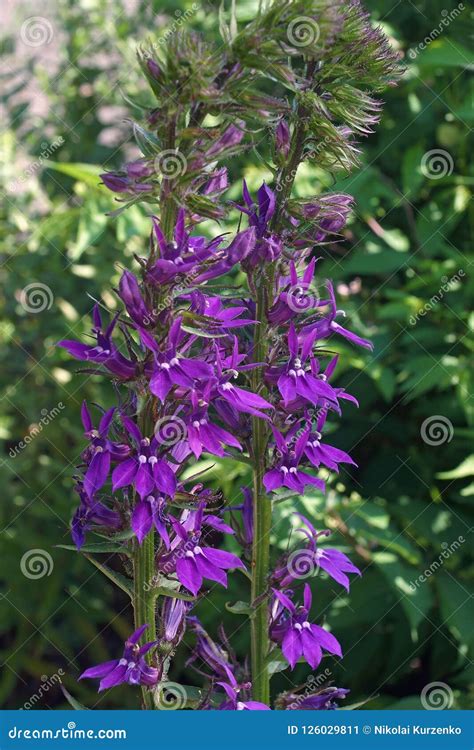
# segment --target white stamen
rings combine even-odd
[[[222,385],[223,390],[229,390],[233,389],[233,385],[229,382],[227,382]]]
[[[200,427],[200,423],[199,420],[195,420],[194,422],[193,420],[193,425],[195,428],[199,428]]]
[[[170,360],[170,364],[171,366],[175,366],[179,364],[179,359],[175,357]]]
[[[197,546],[196,546],[193,551],[193,552],[195,555],[200,554],[202,554],[202,550],[201,547]]]
[[[245,710],[245,706],[244,703],[240,702],[237,702],[236,706],[236,710]]]
[[[302,629],[302,625],[299,623],[295,623],[294,626],[295,629],[299,631],[303,630]]]
[[[139,455],[138,459],[140,464],[144,464],[147,463],[147,457],[144,455]]]
[[[148,459],[148,463],[152,465],[153,466],[158,462],[158,458],[155,456],[150,456]]]

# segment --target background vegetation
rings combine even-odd
[[[448,686],[453,707],[472,708],[472,569],[469,558],[474,457],[469,457],[474,435],[472,273],[469,239],[472,228],[472,125],[473,14],[467,3],[458,6],[441,0],[371,0],[366,4],[404,54],[407,70],[401,85],[387,95],[382,126],[364,145],[364,168],[336,184],[309,167],[298,173],[297,190],[302,194],[330,188],[354,194],[357,204],[344,241],[324,249],[318,271],[337,280],[341,301],[355,329],[375,342],[374,355],[344,347],[339,382],[360,399],[360,410],[346,408],[343,428],[333,432],[333,444],[350,451],[360,467],[332,478],[327,499],[309,495],[299,500],[300,510],[335,532],[335,541],[365,572],[347,595],[320,576],[315,584],[317,608],[338,635],[347,656],[342,664],[327,662],[330,680],[351,690],[350,703],[370,699],[366,708],[417,708],[425,686],[438,681]],[[0,234],[1,368],[0,437],[3,441],[1,522],[0,705],[21,708],[58,669],[65,686],[87,706],[136,708],[134,691],[117,689],[98,699],[93,686],[74,682],[84,667],[112,657],[131,627],[126,601],[80,556],[54,547],[68,540],[68,526],[74,505],[71,476],[84,444],[79,414],[82,398],[108,405],[112,397],[106,386],[80,374],[54,342],[87,332],[93,297],[113,308],[120,266],[133,264],[133,255],[146,247],[148,223],[144,210],[135,206],[114,220],[104,215],[115,207],[113,197],[99,183],[98,172],[117,167],[134,153],[127,117],[136,114],[129,100],[139,97],[144,88],[135,60],[136,43],[178,25],[186,10],[193,28],[218,34],[218,4],[137,0],[55,0],[50,3],[9,3],[0,70],[6,128],[2,134],[3,200]],[[246,597],[236,579],[230,592],[220,591],[200,614],[213,634],[222,618],[242,659],[248,651],[246,628],[237,629],[224,604]],[[255,188],[267,174],[256,152],[265,157],[264,142],[233,164],[231,197],[238,197],[242,173]],[[215,461],[210,478],[232,500],[247,481],[244,466]],[[37,581],[22,574],[21,559],[32,549],[46,550],[52,559],[50,574]],[[32,15],[48,19],[52,32],[46,43],[36,46],[25,43],[24,24]],[[34,282],[50,289],[46,308],[39,312],[25,310],[25,288]],[[66,707],[57,685],[44,692],[36,708]],[[253,0],[237,0],[238,17],[243,23],[256,12]],[[276,529],[275,546],[286,547],[286,523]],[[307,677],[307,667],[291,676],[296,685]],[[276,687],[289,688],[288,676],[276,676]],[[295,508],[281,504],[282,520]],[[441,152],[441,173],[431,151]]]

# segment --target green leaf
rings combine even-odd
[[[402,561],[393,554],[383,551],[373,553],[373,560],[392,588],[403,609],[412,629],[412,638],[416,640],[418,627],[427,615],[434,603],[431,587],[427,582],[423,582],[418,586],[410,584],[415,582],[420,573],[419,569],[409,565]]]
[[[109,191],[101,184],[99,175],[104,171],[100,166],[82,163],[63,163],[46,160],[44,163],[48,168],[65,174],[80,182],[82,182],[95,189],[101,192],[108,193]]]
[[[152,587],[153,593],[157,596],[161,595],[186,601],[193,601],[196,599],[191,595],[182,593],[169,587],[163,586]]]
[[[466,48],[450,39],[441,39],[433,42],[416,57],[415,64],[421,67],[455,67],[464,68],[474,66],[474,51]]]
[[[436,475],[438,478],[450,480],[451,479],[456,479],[468,477],[474,475],[474,453],[466,458],[463,462],[454,469],[449,471],[441,472],[437,473]]]
[[[121,589],[131,598],[133,597],[133,589],[131,581],[121,574],[114,571],[99,562],[89,554],[83,552],[83,556],[88,560],[101,572]]]
[[[63,685],[61,685],[61,690],[69,704],[76,710],[89,710],[82,704],[73,697]]]
[[[225,606],[228,611],[234,613],[234,614],[245,615],[251,618],[254,616],[255,611],[253,607],[249,604],[242,601],[238,601],[233,604],[227,602]]]
[[[445,571],[439,571],[436,576],[435,583],[439,595],[440,601],[441,612],[445,627],[449,629],[461,643],[465,644],[471,647],[474,645],[474,633],[472,625],[474,621],[474,610],[472,594],[472,587],[465,583],[455,579],[451,574]]]

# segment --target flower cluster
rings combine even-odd
[[[351,456],[325,439],[328,421],[341,417],[346,404],[358,405],[355,397],[336,384],[338,357],[329,352],[338,339],[370,350],[371,343],[342,325],[332,282],[318,283],[315,248],[332,243],[344,229],[353,198],[339,193],[294,200],[290,192],[299,162],[314,158],[315,134],[327,132],[327,151],[344,166],[354,160],[354,135],[367,133],[379,117],[379,103],[349,83],[356,73],[365,87],[390,74],[394,64],[378,31],[372,33],[357,1],[337,15],[328,3],[317,3],[321,32],[341,82],[335,90],[322,65],[316,70],[320,49],[295,50],[280,38],[289,4],[276,2],[257,22],[271,24],[275,34],[266,51],[275,78],[290,89],[298,88],[294,108],[281,103],[278,119],[272,117],[278,106],[271,97],[243,92],[259,73],[258,58],[251,54],[255,23],[236,37],[226,64],[212,74],[202,47],[192,35],[171,40],[166,56],[158,62],[140,52],[142,65],[154,95],[164,106],[150,109],[145,124],[153,133],[137,125],[134,131],[144,156],[116,172],[102,174],[104,185],[127,201],[158,202],[158,216],[151,216],[150,250],[146,257],[137,257],[138,271],[124,270],[117,289],[121,310],[106,321],[98,304],[93,311],[92,344],[68,340],[59,343],[91,373],[108,376],[120,397],[117,405],[96,417],[85,403],[81,415],[87,441],[75,486],[81,501],[72,521],[72,535],[77,548],[86,550],[86,534],[91,531],[107,537],[110,548],[133,559],[125,570],[135,585],[122,584],[132,597],[136,630],[126,643],[122,658],[86,670],[80,677],[100,679],[100,690],[125,682],[142,686],[144,705],[150,707],[150,693],[165,682],[186,630],[197,641],[190,663],[205,663],[208,686],[198,708],[228,710],[264,710],[269,708],[267,657],[280,654],[292,670],[302,660],[316,670],[324,653],[341,658],[343,650],[333,633],[311,621],[312,588],[306,582],[303,592],[288,555],[268,567],[270,530],[272,500],[326,489],[319,468],[338,473],[342,464],[356,466]],[[252,664],[239,664],[223,631],[220,646],[209,636],[192,610],[218,586],[227,587],[229,570],[252,579],[252,598],[247,607],[253,632]],[[264,183],[253,193],[244,180],[240,202],[223,202],[228,176],[220,162],[244,148],[253,116],[270,124],[276,177],[274,186]],[[245,461],[253,467],[253,487],[244,487],[240,506],[199,480],[191,468],[203,454]],[[330,532],[317,532],[309,520],[302,518],[305,543],[301,552],[311,564],[348,590],[348,574],[360,572],[342,552],[318,544]],[[222,218],[231,209],[239,216],[239,229],[231,236],[198,234],[196,227],[205,217]],[[172,129],[175,149],[186,161],[186,174],[167,173],[159,159],[160,139]],[[305,698],[307,708],[334,708],[347,691],[333,688]],[[203,124],[206,113],[218,112],[221,99],[240,117],[209,130]],[[181,79],[183,89],[169,113],[161,94]],[[292,707],[291,694],[280,697],[274,707]],[[197,79],[183,73],[184,52]],[[304,4],[296,0],[290,11],[297,16]],[[96,565],[114,580],[114,575],[101,562]],[[369,48],[365,58],[361,40],[366,35]],[[244,275],[246,281],[237,288],[233,282]]]

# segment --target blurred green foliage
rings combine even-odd
[[[474,415],[473,316],[468,307],[473,291],[469,237],[472,232],[472,119],[473,16],[467,4],[446,24],[446,3],[439,1],[372,0],[366,4],[404,54],[407,69],[402,84],[387,95],[382,126],[364,144],[364,168],[335,184],[314,168],[302,168],[295,185],[300,195],[335,189],[354,194],[357,204],[344,241],[323,249],[318,267],[320,278],[333,277],[353,328],[374,340],[373,356],[338,344],[342,357],[338,383],[360,399],[360,410],[348,407],[332,443],[350,451],[361,468],[332,478],[327,498],[309,496],[281,504],[273,547],[285,549],[292,509],[314,517],[318,527],[335,529],[333,540],[366,572],[347,596],[321,575],[315,583],[315,614],[332,626],[346,651],[343,663],[327,662],[331,681],[351,689],[351,703],[371,698],[367,708],[417,708],[424,686],[440,680],[453,690],[455,708],[472,706],[472,573],[469,538],[472,521]],[[1,648],[0,705],[20,708],[48,677],[64,669],[63,683],[81,702],[103,708],[138,707],[133,691],[117,689],[99,699],[91,686],[74,682],[83,667],[112,657],[131,628],[127,601],[80,556],[54,547],[68,540],[68,525],[74,505],[71,477],[83,446],[79,411],[82,398],[108,405],[114,396],[104,384],[76,372],[55,341],[87,333],[93,298],[115,308],[113,289],[122,266],[133,266],[133,253],[146,250],[148,221],[142,208],[134,207],[115,219],[105,216],[115,203],[97,178],[103,167],[116,168],[134,152],[127,117],[134,114],[129,99],[139,98],[145,89],[135,61],[135,45],[149,35],[177,25],[187,9],[192,27],[218,35],[218,4],[136,0],[118,5],[107,0],[57,0],[43,9],[20,2],[12,8],[3,48],[1,78],[7,127],[2,136],[4,196],[0,232],[2,320],[0,437],[3,443],[1,525]],[[234,576],[229,592],[216,589],[213,605],[203,604],[199,613],[212,634],[221,618],[242,658],[248,652],[247,629],[224,605],[248,598],[245,580]],[[264,176],[265,143],[233,164],[231,196],[238,197],[242,174],[254,189]],[[209,480],[234,499],[248,479],[245,465],[214,460]],[[33,12],[48,19],[53,37],[43,46],[29,47],[21,37],[22,24]],[[53,559],[50,574],[37,580],[22,575],[21,558],[31,549],[45,550]],[[35,282],[52,290],[42,312],[26,312],[24,289]],[[66,707],[56,686],[45,693],[36,707]],[[242,23],[253,17],[255,2],[239,0],[236,11]],[[290,688],[288,674],[275,676],[276,687]],[[306,668],[291,674],[293,685],[305,680]],[[430,152],[441,149],[441,177]]]

